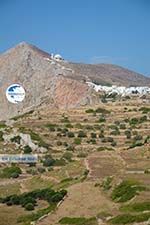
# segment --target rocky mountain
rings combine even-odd
[[[11,49],[0,55],[0,87],[1,91],[0,100],[0,121],[28,111],[36,107],[43,105],[48,107],[65,108],[76,107],[80,105],[93,104],[97,101],[94,91],[87,85],[86,81],[90,81],[95,83],[107,85],[115,84],[128,86],[132,85],[137,86],[150,86],[150,78],[148,78],[120,67],[113,65],[102,64],[96,65],[91,65],[72,63],[62,60],[56,60],[49,54],[41,50],[36,47],[23,42]],[[21,104],[12,104],[7,101],[5,94],[7,87],[14,83],[21,84],[24,88],[26,92],[26,98]]]

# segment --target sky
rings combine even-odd
[[[150,77],[150,0],[0,0],[0,53],[1,53],[23,41],[34,45],[50,53],[59,53],[68,61],[88,63],[107,63],[116,64],[146,75]]]

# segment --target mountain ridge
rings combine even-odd
[[[33,108],[35,108],[44,104],[49,107],[64,108],[71,108],[78,107],[81,105],[92,105],[100,101],[92,89],[88,86],[86,82],[89,81],[102,84],[113,85],[113,84],[126,86],[133,85],[150,86],[150,79],[141,75],[125,69],[121,67],[117,67],[113,65],[101,64],[97,65],[87,64],[83,64],[68,62],[64,60],[56,60],[52,55],[41,50],[35,46],[23,42],[0,55],[0,89],[1,87],[0,105],[4,105],[0,109],[0,119],[10,118]],[[26,97],[24,101],[17,105],[12,104],[7,101],[5,94],[7,87],[14,83],[19,83],[26,89]]]

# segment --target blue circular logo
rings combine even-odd
[[[13,84],[9,86],[6,91],[6,96],[8,101],[12,103],[17,104],[23,101],[25,97],[25,91],[23,87],[21,85],[17,84]]]

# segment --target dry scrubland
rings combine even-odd
[[[50,205],[44,200],[37,200],[34,210],[26,209],[19,205],[10,204],[0,204],[0,225],[28,225],[33,221],[39,225],[58,225],[63,224],[88,225],[111,224],[147,224],[150,217],[150,110],[149,103],[137,98],[132,98],[127,100],[117,100],[91,107],[61,111],[48,108],[42,108],[12,119],[8,123],[0,122],[0,153],[36,153],[38,150],[39,158],[39,162],[35,165],[11,165],[10,170],[7,165],[1,165],[0,172],[0,197],[9,196],[15,194],[20,195],[25,192],[27,193],[39,189],[51,188],[58,192],[63,189],[68,190],[62,203],[58,207]],[[23,147],[21,144],[20,134],[29,134],[33,143],[40,147],[34,150],[27,145]],[[21,171],[15,170],[11,171],[12,167],[19,167]],[[38,218],[48,213],[42,220]],[[12,134],[11,139],[2,137],[8,137]]]

